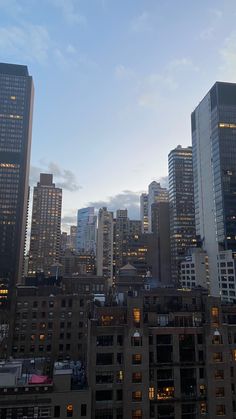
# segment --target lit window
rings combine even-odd
[[[219,308],[217,307],[212,307],[211,310],[212,321],[217,327],[219,323]]]
[[[141,401],[142,399],[142,392],[139,390],[137,391],[132,392],[132,400],[135,401]]]
[[[142,419],[142,410],[140,409],[136,409],[132,411],[132,419]]]
[[[142,355],[140,354],[133,354],[132,357],[132,364],[138,365],[141,364],[142,360]]]
[[[67,407],[66,412],[67,410],[67,417],[72,417],[73,415],[73,405],[72,404],[68,404]]]
[[[133,318],[135,326],[138,327],[140,326],[141,314],[141,312],[139,308],[134,308],[133,311]]]
[[[149,400],[154,400],[155,396],[155,391],[154,387],[149,387]]]
[[[233,361],[236,361],[236,349],[232,350],[232,357]]]

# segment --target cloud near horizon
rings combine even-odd
[[[74,173],[70,170],[60,167],[57,163],[53,162],[42,164],[42,167],[36,166],[31,166],[30,171],[30,186],[36,186],[37,182],[38,182],[40,177],[40,173],[52,173],[57,187],[61,188],[68,191],[73,192],[78,191],[81,187],[78,182]]]
[[[109,196],[106,200],[96,201],[91,202],[87,205],[95,207],[98,210],[103,207],[107,207],[110,211],[115,211],[119,209],[127,209],[129,218],[134,219],[138,219],[140,218],[139,207],[141,191],[136,192],[128,190],[125,190],[113,196]]]

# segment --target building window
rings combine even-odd
[[[132,400],[135,401],[142,401],[142,392],[139,390],[132,392]]]
[[[134,409],[136,410],[132,410],[132,419],[142,419],[142,409]]]
[[[55,406],[54,409],[54,418],[60,418],[60,406]]]
[[[81,404],[81,416],[86,416],[87,414],[87,405],[85,404]]]
[[[133,308],[133,315],[134,327],[140,327],[141,315],[141,310],[138,308]]]
[[[236,361],[236,349],[232,350],[232,360],[235,361]]]
[[[67,415],[67,417],[73,417],[73,405],[72,404],[68,404],[66,409]]]
[[[219,324],[219,308],[217,307],[212,307],[211,310],[212,323],[216,326],[220,325]]]
[[[216,415],[219,416],[225,416],[226,414],[226,412],[225,405],[221,404],[223,405],[217,405],[216,408]]]
[[[223,362],[223,357],[222,352],[214,352],[213,355],[213,362],[219,363],[217,362]]]
[[[149,387],[149,400],[154,400],[155,396],[155,391],[154,387]]]
[[[216,390],[216,397],[224,397],[224,393],[225,395],[224,391],[224,387],[217,387]]]
[[[142,355],[140,354],[133,354],[132,357],[132,364],[135,365],[140,365],[142,362]]]
[[[142,381],[142,373],[140,372],[134,372],[132,375],[132,382],[135,383],[141,383]]]
[[[223,380],[224,378],[224,371],[222,370],[216,370],[215,373],[215,379],[218,380]]]
[[[200,406],[200,414],[202,415],[206,415],[207,411],[206,403],[204,402],[205,403],[201,403]]]
[[[121,370],[117,372],[116,378],[116,382],[118,383],[122,383],[124,379],[124,372]]]

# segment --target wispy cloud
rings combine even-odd
[[[148,13],[145,11],[139,15],[134,17],[131,22],[130,24],[130,28],[132,32],[137,33],[149,32],[152,31],[152,26],[149,13]]]
[[[60,167],[57,163],[53,162],[48,162],[50,163],[45,163],[40,166],[42,167],[36,166],[31,166],[30,175],[30,185],[35,186],[39,180],[40,173],[53,173],[54,179],[56,186],[68,191],[74,192],[82,188],[81,187],[78,182],[74,173],[70,170]]]
[[[224,41],[222,47],[221,47],[219,52],[221,60],[220,72],[225,79],[226,77],[228,81],[234,81],[235,83],[236,77],[236,31],[233,31]]]
[[[210,9],[209,12],[209,22],[207,26],[201,31],[199,36],[201,40],[205,41],[209,41],[215,39],[216,34],[219,21],[221,20],[223,13],[221,10],[217,9]]]
[[[127,67],[123,66],[125,65],[120,64],[115,67],[115,77],[118,79],[123,80],[133,78],[135,77],[135,72],[131,69]]]
[[[66,22],[70,24],[75,24],[84,25],[88,22],[87,21],[86,17],[80,12],[79,8],[79,4],[78,0],[49,0],[52,5],[56,8],[60,10]]]
[[[24,25],[23,24],[18,26],[9,26],[0,28],[0,49],[1,55],[6,54],[11,54],[18,58],[24,59],[28,61],[36,61],[41,63],[45,63],[47,61],[49,52],[51,48],[52,44],[49,34],[47,30],[44,26],[38,25],[34,25],[30,24]]]
[[[140,93],[137,100],[138,105],[142,107],[146,107],[154,109],[159,109],[165,98],[167,92],[175,92],[179,87],[184,75],[188,72],[199,71],[199,68],[193,64],[193,62],[189,58],[184,57],[177,59],[173,60],[168,63],[162,72],[152,73],[148,75],[139,82],[139,89]]]
[[[110,210],[112,211],[116,211],[118,209],[126,209],[128,210],[128,214],[131,219],[139,219],[140,217],[139,211],[140,211],[139,207],[140,197],[141,192],[140,191],[136,192],[128,190],[125,190],[120,193],[113,196],[108,196],[107,200],[101,201],[94,201],[89,203],[88,205],[94,207],[98,209],[105,206],[106,207]]]

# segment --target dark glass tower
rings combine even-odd
[[[179,146],[170,152],[168,158],[169,182],[170,223],[170,233],[171,259],[172,281],[177,282],[179,279],[179,271],[180,263],[184,258],[189,248],[196,244],[194,200],[193,178],[192,155],[192,147],[183,148]]]
[[[33,82],[26,66],[0,63],[0,288],[12,288],[16,282],[20,282],[21,278],[24,252],[28,198],[28,185],[32,124],[33,90]]]
[[[219,291],[219,287],[217,281],[218,274],[217,265],[217,255],[219,251],[232,251],[234,256],[236,252],[236,84],[232,83],[216,82],[191,115],[192,131],[193,159],[196,226],[197,233],[202,239],[204,248],[207,252],[209,257],[210,277],[210,287],[212,294],[218,295]],[[231,284],[231,289],[235,285]]]

